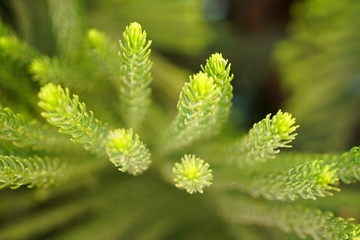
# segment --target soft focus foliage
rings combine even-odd
[[[109,0],[104,1],[93,1],[90,5],[88,19],[91,25],[96,28],[102,28],[115,39],[120,39],[119,28],[123,30],[130,21],[138,21],[150,35],[155,47],[160,49],[178,53],[194,55],[210,44],[213,40],[214,36],[214,32],[208,25],[202,11],[202,1],[194,0],[160,0],[156,1],[138,0],[127,0],[123,1]],[[115,20],[118,24],[112,24]],[[108,14],[103,14],[105,12]]]
[[[298,140],[302,147],[308,150],[338,151],[344,149],[354,135],[352,129],[357,126],[360,119],[357,109],[359,108],[359,71],[360,51],[358,26],[360,22],[360,2],[355,0],[336,1],[306,0],[293,5],[294,20],[289,27],[290,37],[277,44],[274,55],[279,65],[279,69],[282,76],[284,89],[292,93],[286,104],[286,109],[296,116],[301,127]]]
[[[317,239],[358,239],[360,235],[360,224],[351,221],[359,217],[359,192],[351,185],[360,181],[360,162],[359,147],[322,154],[291,150],[300,123],[305,126],[302,146],[323,149],[323,143],[333,147],[336,142],[342,141],[354,125],[343,116],[351,101],[346,94],[346,84],[337,80],[339,75],[351,78],[358,73],[354,69],[357,53],[354,49],[354,58],[348,59],[350,49],[356,48],[357,41],[347,44],[346,36],[356,38],[356,27],[348,25],[351,18],[359,12],[358,4],[350,0],[328,6],[320,0],[307,0],[294,6],[295,22],[291,28],[291,36],[277,45],[275,55],[284,78],[284,89],[296,89],[285,109],[294,109],[294,115],[277,109],[260,117],[249,131],[234,126],[230,111],[237,101],[233,99],[234,69],[239,70],[238,62],[231,64],[221,53],[208,54],[196,63],[196,70],[186,70],[165,59],[156,49],[179,56],[196,56],[212,43],[213,32],[200,9],[211,1],[187,0],[163,0],[159,1],[131,0],[81,1],[67,0],[60,4],[56,1],[18,1],[13,7],[23,14],[19,21],[23,26],[19,31],[26,41],[22,40],[0,20],[0,223],[0,239],[86,239],[97,240],[110,239],[159,240],[164,239],[255,240],[312,238]],[[308,138],[312,129],[315,135],[327,128],[335,137],[316,143],[317,139]],[[38,29],[30,26],[35,16],[30,9],[37,9],[36,16],[48,20]],[[336,116],[319,107],[335,105]],[[325,30],[333,24],[337,26],[339,35]],[[346,4],[353,4],[354,8],[345,16]],[[306,90],[300,81],[311,84]],[[345,50],[338,48],[337,42],[342,42]],[[321,124],[320,128],[313,124],[318,120]],[[338,18],[331,14],[348,17]]]

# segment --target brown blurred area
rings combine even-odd
[[[229,18],[235,24],[241,27],[244,31],[255,34],[261,34],[268,31],[274,27],[285,33],[286,25],[291,18],[289,13],[290,5],[296,0],[230,0],[231,6],[231,10]]]
[[[234,90],[235,97],[234,101],[236,107],[237,103],[237,95],[240,99],[240,108],[243,114],[243,124],[248,127],[251,127],[253,123],[260,120],[268,113],[276,113],[281,107],[281,103],[286,99],[287,95],[280,88],[280,80],[277,71],[272,62],[271,55],[273,44],[287,36],[287,26],[291,19],[291,6],[296,0],[230,0],[230,12],[225,21],[231,22],[232,29],[236,31],[238,35],[238,41],[233,45],[242,44],[242,47],[236,46],[232,46],[223,51],[225,57],[227,53],[231,59],[232,66],[236,67],[235,71]]]

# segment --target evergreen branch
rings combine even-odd
[[[34,81],[39,81],[40,85],[44,85],[50,82],[57,84],[72,84],[73,87],[77,87],[76,83],[79,81],[68,81],[71,79],[75,79],[80,80],[85,76],[78,71],[74,69],[65,61],[61,61],[56,57],[52,58],[52,59],[47,56],[42,56],[34,59],[31,63],[29,70],[32,75]],[[81,85],[81,88],[87,87],[82,85]]]
[[[326,154],[321,157],[327,164],[332,164],[335,166],[332,168],[336,169],[336,175],[340,180],[346,184],[349,184],[358,181],[360,181],[360,162],[359,147],[353,147],[347,152],[336,154]]]
[[[340,191],[340,189],[329,185],[337,185],[338,181],[337,170],[339,170],[335,168],[335,164],[327,164],[322,161],[315,160],[296,167],[289,170],[287,178],[285,177],[283,181],[292,194],[288,194],[288,198],[294,197],[295,192],[305,199],[309,198],[315,200],[316,198],[315,196],[325,197],[325,195],[333,195],[329,190],[336,191]],[[279,176],[276,177],[280,178]]]
[[[321,159],[309,161],[294,168],[277,170],[275,165],[275,170],[260,168],[261,174],[258,173],[260,169],[244,172],[239,169],[234,169],[224,168],[219,170],[219,174],[225,182],[221,185],[226,188],[233,188],[248,192],[255,197],[261,195],[270,200],[276,199],[279,200],[284,200],[288,199],[293,200],[299,195],[305,199],[309,198],[315,200],[317,196],[323,197],[326,195],[332,195],[331,191],[340,191],[340,189],[334,186],[338,185],[340,180],[347,184],[351,183],[357,180],[360,181],[360,164],[359,147],[354,147],[348,152],[337,155],[335,154],[331,155],[327,154],[323,155],[294,155],[290,154],[284,155],[292,161],[295,160],[295,164],[302,161],[311,159]],[[280,157],[278,161],[284,160],[284,157]]]
[[[205,126],[209,117],[210,117],[214,110],[215,106],[218,102],[218,98],[219,90],[214,83],[213,79],[206,76],[206,74],[200,72],[192,77],[194,78],[190,78],[190,83],[185,83],[179,98],[179,101],[177,105],[180,114],[179,115],[180,127],[184,128],[188,125],[193,125],[197,127]]]
[[[23,158],[12,156],[6,156],[0,155],[0,189],[7,187],[9,187],[12,189],[16,189],[23,185],[28,185],[29,188],[35,187],[47,187],[51,185],[59,185],[64,182],[68,180],[68,169],[64,164],[60,165],[57,161],[51,161],[46,158],[44,160],[36,156],[32,158],[23,159]]]
[[[121,51],[119,53],[119,57],[121,61],[121,85],[120,89],[121,93],[120,97],[122,114],[124,118],[125,122],[128,127],[132,127],[136,129],[145,116],[147,107],[150,102],[151,89],[148,87],[152,80],[150,70],[152,66],[152,62],[148,59],[151,51],[149,48],[151,44],[151,41],[146,41],[146,32],[142,30],[141,25],[135,22],[127,26],[123,36],[125,41],[124,45],[120,42]]]
[[[28,45],[28,44],[24,42],[19,40],[16,36],[10,35],[8,36],[0,36],[0,57],[10,63],[15,65],[20,68],[22,67],[26,67],[32,60],[34,58],[39,55],[39,53]]]
[[[210,58],[205,61],[207,62],[204,68],[201,64],[201,68],[203,72],[208,74],[209,77],[213,77],[215,82],[219,87],[224,88],[231,82],[233,78],[233,74],[230,75],[230,70],[231,66],[230,62],[228,65],[228,60],[225,60],[222,56],[222,54],[217,53],[213,54],[212,54]],[[227,95],[230,92],[226,92]]]
[[[44,133],[41,129],[40,125],[35,119],[30,122],[24,116],[20,114],[16,114],[9,108],[3,108],[0,103],[0,138],[5,140],[12,141],[15,146],[19,147],[23,147],[35,145],[40,145],[43,141],[44,137]]]
[[[29,70],[33,77],[33,81],[38,81],[40,85],[44,85],[50,82],[57,85],[67,86],[71,89],[76,89],[77,92],[87,96],[87,102],[92,105],[93,108],[97,108],[104,119],[106,118],[108,122],[114,123],[118,121],[118,117],[112,112],[107,110],[118,106],[119,105],[111,102],[115,99],[112,94],[104,96],[103,91],[108,91],[109,89],[108,85],[103,85],[104,76],[97,71],[95,66],[87,59],[80,61],[75,64],[70,64],[70,62],[56,57],[50,58],[47,56],[42,56],[34,59],[31,63]],[[98,91],[94,92],[94,88],[98,89]],[[90,97],[87,93],[89,93],[92,92]],[[105,103],[107,107],[103,107]]]
[[[295,166],[298,166],[314,160],[322,160],[326,164],[330,164],[335,163],[336,166],[340,158],[343,153],[331,153],[333,154],[324,153],[326,154],[302,152],[288,151],[287,152],[283,152],[275,156],[277,157],[271,161],[263,162],[259,162],[255,164],[249,165],[248,168],[249,169],[260,171],[266,171],[278,169],[279,170],[284,170],[292,168]]]
[[[169,129],[165,149],[179,148],[189,144],[204,134],[206,130],[206,127],[209,123],[210,116],[213,114],[215,107],[219,100],[218,97],[220,90],[216,85],[212,77],[208,77],[206,73],[199,72],[199,73],[190,78],[190,82],[185,83],[181,93],[177,107],[179,111],[178,117],[173,121]]]
[[[228,221],[239,223],[253,224],[270,227],[277,227],[286,232],[295,232],[300,238],[305,239],[307,234],[316,240],[324,239],[331,240],[358,239],[360,238],[360,224],[355,225],[349,222],[355,220],[351,218],[344,219],[340,217],[335,217],[334,214],[328,211],[323,213],[322,211],[309,209],[299,206],[295,206],[273,207],[265,203],[258,203],[242,200],[238,201],[230,200],[222,201],[222,213]]]
[[[285,112],[284,114],[280,109],[278,113],[271,118],[271,114],[268,114],[264,119],[259,122],[254,124],[252,129],[248,133],[229,148],[229,152],[234,152],[240,166],[243,162],[251,163],[254,161],[259,161],[263,162],[268,159],[275,158],[275,155],[280,152],[279,147],[291,148],[290,147],[289,143],[294,139],[297,134],[293,132],[300,126],[293,126],[295,122],[295,118],[292,118],[291,114]]]
[[[0,92],[2,103],[7,105],[11,104],[13,107],[17,106],[17,109],[21,109],[23,114],[30,116],[37,116],[38,112],[33,107],[37,100],[36,95],[37,90],[29,79],[28,70],[29,65],[34,58],[40,54],[25,42],[20,40],[17,36],[13,35],[6,35],[4,36],[0,36],[0,82],[1,88]],[[11,101],[11,99],[16,99],[16,101]],[[11,33],[5,30],[7,34]]]
[[[145,146],[142,142],[139,141],[139,137],[137,134],[133,135],[133,130],[131,129],[127,130],[123,129],[115,129],[117,130],[110,131],[108,136],[104,143],[106,147],[106,151],[110,158],[110,160],[120,171],[125,172],[130,172],[128,173],[134,175],[142,174],[144,170],[146,170],[151,162],[149,150]]]
[[[227,169],[222,175],[223,179],[229,178],[234,179],[224,184],[228,188],[233,188],[250,193],[252,196],[257,197],[261,195],[269,200],[284,200],[288,199],[292,200],[296,199],[299,195],[304,199],[311,199],[316,200],[316,196],[320,197],[324,197],[327,195],[332,195],[331,191],[340,191],[340,189],[330,185],[337,185],[339,179],[337,173],[338,170],[335,163],[327,164],[320,160],[313,161],[310,161],[296,167],[285,170],[276,170],[269,172],[262,173],[252,172],[245,172],[235,169]]]
[[[338,175],[341,181],[342,181],[347,184],[351,183],[355,181],[360,181],[360,162],[359,147],[353,147],[350,151],[343,154],[339,158],[337,167],[339,168]]]
[[[110,80],[114,83],[118,85],[119,81],[120,69],[118,61],[117,50],[116,46],[111,42],[110,38],[103,33],[95,29],[90,29],[87,34],[86,38],[87,42],[87,48],[88,54],[91,59],[104,75]]]
[[[206,132],[210,135],[215,135],[219,133],[221,128],[228,118],[230,113],[230,109],[232,105],[231,101],[233,97],[232,90],[234,89],[230,83],[234,77],[233,74],[230,75],[231,64],[228,64],[228,60],[224,59],[221,54],[215,52],[207,61],[205,67],[201,66],[202,71],[214,79],[215,84],[219,87],[220,91],[220,98],[219,102],[216,106],[213,114],[210,118],[207,128]]]
[[[64,0],[60,2],[56,0],[48,0],[50,17],[51,17],[52,29],[56,39],[57,50],[61,57],[73,63],[80,57],[82,47],[83,29],[82,23],[79,16],[79,6],[77,0]]]
[[[38,95],[40,101],[38,105],[47,112],[42,112],[42,116],[46,118],[49,123],[60,128],[59,131],[60,133],[72,135],[73,139],[70,139],[74,142],[85,144],[85,148],[96,152],[100,152],[104,150],[103,139],[106,138],[107,131],[105,125],[94,117],[93,112],[88,113],[86,110],[86,105],[83,103],[79,103],[79,98],[77,95],[73,95],[73,99],[70,99],[70,94],[68,89],[63,90],[60,85],[55,86],[52,82],[42,87]]]
[[[175,167],[173,167],[173,172],[178,176],[173,180],[176,182],[175,186],[179,188],[186,189],[187,192],[191,194],[198,192],[203,193],[203,187],[212,185],[211,181],[213,177],[211,173],[213,171],[209,167],[209,163],[204,163],[204,160],[195,157],[195,155],[186,155],[181,159],[182,163],[175,163]]]

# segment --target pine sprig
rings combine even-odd
[[[38,81],[40,85],[44,85],[50,82],[57,84],[65,84],[82,89],[88,87],[82,83],[80,87],[78,82],[84,78],[84,74],[78,70],[79,66],[78,65],[76,69],[66,61],[62,61],[56,57],[50,58],[47,56],[43,56],[36,58],[32,61],[28,71],[33,75],[33,81]],[[79,80],[79,81],[69,81],[69,79],[75,79]]]
[[[187,192],[191,194],[198,192],[203,193],[203,187],[212,185],[211,181],[213,177],[211,173],[213,171],[209,167],[209,163],[204,163],[204,160],[195,157],[195,155],[185,155],[181,160],[182,164],[176,163],[174,168],[173,166],[173,172],[178,176],[173,180],[176,182],[175,186],[179,188],[186,189]]]
[[[190,77],[190,82],[185,83],[179,98],[179,101],[177,105],[179,112],[178,116],[172,123],[168,131],[168,139],[165,147],[170,149],[179,148],[189,144],[203,135],[206,131],[206,127],[209,123],[210,116],[213,114],[215,107],[219,100],[218,97],[220,90],[216,85],[212,77],[208,77],[206,73],[199,72],[199,73]]]
[[[209,77],[213,77],[216,84],[217,84],[222,88],[227,86],[231,82],[233,78],[233,74],[230,75],[230,70],[231,66],[230,62],[228,65],[228,60],[225,60],[222,56],[222,54],[217,53],[213,54],[212,54],[210,58],[205,61],[207,62],[204,68],[201,64],[201,68],[203,72],[208,74]]]
[[[97,152],[103,151],[103,140],[106,136],[107,132],[104,124],[98,120],[94,118],[94,114],[91,110],[88,114],[86,110],[86,105],[83,103],[79,103],[79,98],[77,95],[73,95],[73,99],[70,99],[70,94],[67,88],[65,90],[59,85],[55,86],[52,82],[42,87],[38,95],[40,101],[38,104],[44,111],[41,115],[46,118],[49,123],[60,128],[59,131],[60,133],[72,135],[72,142],[85,143],[85,148]]]
[[[299,126],[294,126],[295,120],[292,115],[286,112],[284,114],[280,109],[278,113],[271,118],[271,114],[268,114],[264,119],[257,123],[255,123],[249,133],[236,142],[234,145],[229,147],[229,152],[235,153],[237,159],[239,166],[244,162],[251,163],[255,161],[263,162],[274,157],[281,151],[277,148],[291,148],[289,144],[295,137],[298,133],[293,133]]]
[[[316,197],[325,197],[326,195],[331,196],[333,193],[329,191],[341,191],[336,186],[339,180],[335,163],[329,164],[324,163],[322,160],[314,160],[286,170],[276,170],[259,173],[255,171],[246,172],[236,169],[227,169],[224,173],[220,173],[218,178],[229,179],[222,184],[226,189],[236,189],[250,193],[254,197],[262,196],[269,200],[294,200],[300,196],[304,199],[311,199],[316,200]]]
[[[151,41],[146,41],[146,32],[142,30],[141,25],[135,22],[127,26],[123,35],[125,43],[120,42],[121,51],[119,53],[119,57],[121,61],[121,84],[120,91],[121,93],[120,98],[122,114],[126,124],[129,127],[138,128],[146,113],[146,109],[150,102],[151,89],[148,87],[152,81],[152,77],[150,71],[152,63],[149,59]]]
[[[0,32],[0,85],[1,91],[0,89],[1,102],[6,105],[11,105],[20,111],[21,108],[21,113],[31,117],[39,114],[33,107],[37,100],[36,95],[36,90],[29,77],[28,68],[32,60],[38,56],[39,52],[24,41],[20,40],[16,35],[12,35],[9,31],[3,32],[10,35],[1,36]],[[0,18],[0,24],[4,27],[2,23]],[[16,99],[12,104],[12,99]]]
[[[202,127],[206,125],[206,120],[211,116],[218,101],[219,90],[214,83],[214,80],[203,73],[199,71],[199,73],[190,78],[190,82],[185,84],[180,95],[180,98],[177,107],[179,111],[180,128],[184,128],[188,125],[193,125],[197,127],[199,126]]]
[[[67,69],[62,66],[62,62],[60,62],[58,58],[55,58],[51,59],[47,56],[41,56],[41,57],[34,59],[31,64],[29,70],[30,72],[33,76],[33,80],[35,81],[39,81],[41,85],[43,85],[50,82],[59,83],[65,83],[67,79],[75,77],[70,73],[68,75],[69,71],[64,71]]]
[[[223,55],[215,52],[207,61],[205,67],[201,66],[202,71],[214,79],[215,84],[219,87],[220,91],[220,98],[219,102],[216,107],[207,127],[207,131],[208,135],[215,135],[219,133],[221,128],[228,118],[230,113],[230,109],[232,105],[231,101],[233,97],[232,91],[233,89],[231,82],[234,76],[233,74],[230,75],[231,64],[228,64],[228,60],[226,60],[221,56]]]
[[[306,235],[310,235],[315,240],[325,239],[329,240],[360,239],[360,224],[355,225],[349,222],[355,220],[351,218],[344,219],[340,217],[335,217],[333,213],[328,211],[324,212],[317,209],[314,210],[299,206],[274,206],[264,203],[257,203],[253,201],[246,201],[242,200],[238,201],[230,200],[224,200],[221,207],[223,216],[230,222],[238,223],[253,224],[270,227],[277,227],[286,232],[294,232],[302,239],[306,238]]]
[[[284,200],[288,199],[293,200],[299,196],[305,199],[311,199],[315,200],[317,196],[322,197],[333,194],[329,191],[341,191],[336,187],[341,179],[346,185],[356,181],[360,181],[360,164],[359,147],[354,147],[348,152],[341,154],[311,154],[307,155],[303,154],[287,154],[279,157],[278,161],[293,161],[293,165],[307,159],[308,161],[295,167],[279,169],[275,161],[275,166],[265,168],[261,166],[258,170],[255,165],[252,171],[245,172],[241,169],[225,167],[219,170],[218,174],[223,181],[219,186],[226,189],[236,189],[250,193],[252,196],[257,197],[261,195],[267,199],[271,200],[275,199],[280,200]]]
[[[9,108],[3,108],[0,103],[0,138],[5,140],[12,141],[15,146],[20,147],[39,145],[43,142],[44,134],[38,121],[34,120],[29,122],[26,117],[20,114],[15,114],[13,110]]]
[[[295,193],[300,195],[302,198],[307,199],[309,198],[314,200],[317,198],[314,196],[324,197],[327,195],[332,195],[331,191],[340,191],[340,189],[330,185],[337,185],[338,181],[337,170],[334,166],[336,164],[324,164],[324,162],[315,160],[315,161],[308,162],[295,168],[291,168],[288,172],[288,177],[284,177],[284,186],[290,190],[293,194],[287,194],[289,199],[294,199]]]
[[[139,137],[136,133],[134,137],[132,128],[128,130],[122,129],[116,129],[109,132],[108,136],[104,143],[106,147],[106,151],[110,158],[110,160],[120,171],[125,172],[127,171],[130,174],[134,175],[142,174],[144,170],[146,170],[151,163],[149,151],[143,143],[139,141]]]
[[[69,170],[64,164],[60,164],[56,161],[50,161],[48,158],[42,159],[36,156],[24,159],[19,157],[11,156],[6,156],[0,155],[0,189],[8,187],[12,189],[16,189],[24,185],[28,185],[29,188],[35,187],[47,187],[51,185],[59,185],[64,182],[67,181],[68,177]]]
[[[17,67],[22,67],[26,66],[30,63],[32,59],[39,55],[39,54],[36,50],[32,48],[26,43],[18,39],[16,36],[12,35],[7,35],[9,36],[0,36],[0,54],[1,58],[6,59],[9,63],[16,64]]]
[[[116,46],[111,42],[110,38],[103,33],[95,29],[90,29],[86,36],[86,41],[87,51],[90,59],[94,62],[96,66],[102,73],[104,75],[115,84],[119,85],[120,66],[119,66]]]
[[[357,181],[355,180],[360,181],[360,162],[359,147],[353,147],[350,151],[345,153],[341,155],[337,163],[337,167],[339,168],[338,175],[341,181],[342,181],[347,184]]]
[[[80,54],[82,49],[83,29],[82,22],[79,15],[79,5],[78,1],[74,0],[65,0],[60,2],[55,0],[49,0],[48,3],[53,32],[56,39],[57,50],[59,55],[64,59],[68,60],[73,63],[78,60],[81,56]]]

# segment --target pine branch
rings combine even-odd
[[[52,59],[47,56],[42,56],[34,59],[31,63],[29,70],[32,75],[34,81],[38,81],[40,85],[44,85],[50,82],[57,84],[69,84],[73,87],[77,87],[81,89],[88,87],[82,83],[79,84],[79,80],[84,79],[84,74],[79,71],[75,69],[66,61],[62,61],[56,57],[52,58]],[[75,79],[78,81],[68,81],[71,79]],[[79,68],[79,66],[76,67]]]
[[[191,194],[198,192],[203,193],[203,187],[212,185],[211,181],[213,177],[211,173],[213,171],[209,167],[209,163],[204,163],[204,160],[195,157],[195,155],[186,155],[181,159],[182,163],[175,163],[175,167],[173,168],[173,172],[178,176],[173,180],[176,182],[175,186],[179,188],[186,189],[187,192]]]
[[[18,68],[25,67],[32,61],[32,59],[39,55],[39,54],[35,49],[31,48],[28,44],[24,42],[19,40],[16,36],[12,35],[7,35],[9,36],[0,36],[0,57],[8,62],[17,66]]]
[[[185,86],[183,87],[177,107],[179,111],[179,120],[180,128],[185,128],[189,125],[193,125],[196,127],[204,127],[208,121],[208,119],[214,111],[215,106],[218,102],[218,98],[219,90],[214,83],[213,79],[208,77],[203,73],[199,72],[199,73],[193,76],[193,78],[190,77],[190,83],[185,83]]]
[[[86,149],[99,153],[106,151],[114,165],[118,167],[120,171],[127,171],[131,174],[135,175],[140,174],[151,164],[149,151],[142,142],[139,141],[139,136],[137,135],[133,138],[132,130],[118,129],[109,132],[107,128],[102,122],[94,118],[94,114],[90,111],[90,113],[86,112],[86,107],[84,103],[79,103],[79,98],[75,94],[71,100],[68,89],[63,90],[60,85],[56,86],[50,83],[42,87],[38,96],[40,99],[39,106],[45,110],[42,114],[47,120],[51,124],[60,128],[59,133],[73,135],[71,141],[84,144]]]
[[[97,108],[99,113],[100,114],[110,122],[114,124],[118,122],[118,113],[114,114],[114,112],[109,110],[119,105],[111,102],[116,99],[112,94],[104,95],[102,92],[110,90],[107,84],[104,85],[104,75],[99,74],[99,72],[89,59],[87,59],[85,53],[83,58],[78,62],[70,64],[69,61],[55,57],[51,58],[47,56],[42,56],[34,59],[31,63],[29,71],[33,76],[33,81],[38,81],[41,86],[51,82],[57,85],[67,86],[72,89],[76,89],[77,92],[87,97],[87,102],[93,106],[93,108]],[[93,89],[97,89],[98,91],[93,92]]]
[[[138,128],[146,113],[146,109],[150,102],[151,89],[148,87],[152,80],[150,70],[152,66],[152,63],[149,59],[151,41],[146,41],[146,32],[142,30],[141,25],[135,22],[127,26],[123,35],[125,43],[123,45],[120,40],[121,51],[119,53],[119,57],[121,61],[121,85],[120,89],[121,95],[120,94],[121,109],[123,117],[127,126],[136,129]]]
[[[200,72],[189,79],[191,81],[187,83],[183,87],[177,107],[179,111],[178,117],[172,122],[168,130],[164,148],[168,150],[180,148],[190,144],[195,140],[203,136],[206,130],[206,127],[209,123],[210,117],[213,113],[216,105],[219,101],[218,97],[220,90],[216,85],[212,77],[208,77],[205,73]]]
[[[277,227],[286,232],[295,232],[300,238],[305,239],[306,235],[310,235],[313,239],[318,240],[322,239],[333,240],[356,239],[360,238],[360,224],[355,225],[349,222],[355,220],[351,218],[344,219],[340,217],[335,217],[333,213],[327,211],[323,213],[319,210],[314,210],[298,206],[281,206],[274,207],[265,203],[257,203],[253,201],[236,200],[236,201],[227,199],[221,202],[220,208],[223,215],[228,221],[232,222],[249,224],[253,224],[270,227]]]
[[[77,95],[73,95],[73,99],[70,99],[70,94],[68,89],[63,90],[60,85],[56,86],[52,82],[42,87],[38,95],[40,101],[38,104],[44,111],[41,115],[46,118],[49,123],[60,128],[59,133],[72,135],[73,139],[70,139],[74,142],[85,144],[85,148],[95,152],[101,152],[104,150],[103,141],[107,133],[106,126],[98,120],[94,118],[93,112],[88,113],[86,110],[86,105],[83,103],[79,103],[79,98]]]
[[[232,105],[231,101],[233,97],[232,90],[234,89],[230,83],[235,75],[232,74],[230,75],[231,64],[228,64],[228,60],[224,59],[220,53],[215,53],[208,59],[204,68],[201,64],[201,70],[209,76],[213,78],[215,83],[220,90],[220,99],[218,103],[215,108],[214,112],[210,118],[207,127],[206,131],[209,136],[213,135],[217,135],[220,131],[222,126],[224,125],[228,118],[230,113],[230,109]]]
[[[359,147],[353,147],[350,151],[345,153],[340,156],[338,161],[337,162],[337,167],[339,168],[338,172],[338,176],[340,180],[347,184],[357,181],[355,180],[360,181],[360,162]]]
[[[46,158],[44,160],[36,156],[32,158],[23,159],[23,158],[12,156],[6,156],[0,155],[0,183],[1,181],[0,189],[7,187],[14,189],[16,189],[23,185],[28,185],[29,188],[35,187],[47,187],[51,185],[59,185],[64,182],[68,180],[68,169],[64,164],[60,165],[57,161],[51,161]]]
[[[0,103],[0,138],[8,141],[12,141],[15,146],[20,147],[24,147],[38,145],[38,146],[43,143],[44,135],[40,125],[36,120],[28,121],[24,116],[20,114],[16,114],[9,108],[3,108]]]
[[[56,43],[58,52],[60,56],[64,59],[68,60],[73,63],[79,59],[82,48],[83,34],[83,28],[81,20],[79,14],[79,5],[77,0],[64,0],[60,2],[56,0],[48,0],[49,6],[49,13],[51,18],[52,28],[54,34],[56,38]]]
[[[292,126],[295,122],[295,118],[292,118],[291,114],[287,113],[283,113],[280,109],[278,113],[271,118],[271,114],[267,114],[266,118],[257,123],[255,123],[249,133],[240,139],[234,144],[230,146],[228,152],[236,159],[238,164],[241,165],[245,162],[250,163],[257,161],[263,162],[274,157],[280,152],[279,147],[291,148],[290,142],[294,139],[297,134],[293,132],[300,126]]]
[[[1,102],[6,103],[6,99],[8,96],[9,100],[8,104],[12,104],[12,106],[19,105],[18,109],[23,109],[22,113],[26,114],[26,110],[30,115],[37,115],[36,111],[31,108],[36,101],[36,96],[33,94],[38,90],[35,90],[33,85],[29,82],[28,67],[32,60],[39,55],[38,51],[30,46],[25,42],[21,40],[15,35],[2,23],[0,18],[0,79],[1,89],[0,94],[3,98]],[[9,98],[16,98],[17,100],[14,105]]]
[[[284,156],[279,157],[275,162],[275,166],[255,169],[245,171],[235,168],[224,167],[218,170],[217,174],[222,181],[218,186],[227,189],[236,189],[250,193],[254,197],[261,195],[270,200],[276,199],[279,200],[284,200],[288,199],[293,200],[299,196],[305,199],[309,198],[315,200],[316,196],[323,197],[326,195],[332,195],[331,191],[341,191],[336,187],[340,180],[346,184],[349,184],[355,181],[360,181],[360,164],[359,147],[354,147],[348,152],[341,154],[330,154],[316,155],[312,154],[308,155],[296,154],[286,154],[286,161],[292,161],[295,165],[297,162],[308,161],[304,163],[288,169],[277,169],[276,162],[285,160]]]
[[[115,129],[117,130],[110,131],[106,141],[105,141],[106,151],[110,158],[110,160],[120,171],[125,172],[130,172],[128,173],[134,175],[142,174],[144,170],[146,170],[151,162],[150,159],[150,155],[149,151],[142,142],[139,141],[139,137],[137,134],[133,135],[133,129],[128,130],[122,129]]]
[[[226,168],[216,174],[219,175],[219,179],[230,179],[225,181],[218,186],[228,189],[236,189],[250,193],[252,196],[257,197],[261,195],[269,200],[293,200],[300,196],[304,199],[311,199],[316,200],[316,197],[324,197],[327,195],[332,195],[332,191],[340,191],[340,189],[334,186],[338,185],[338,179],[336,164],[334,163],[328,164],[321,160],[314,160],[289,169],[260,172],[254,171],[244,171],[232,168],[232,169]]]
[[[251,170],[262,171],[283,170],[289,169],[294,167],[299,166],[308,162],[316,160],[320,160],[324,161],[324,164],[330,164],[335,163],[336,166],[340,158],[344,153],[327,153],[323,154],[317,153],[302,152],[292,151],[288,151],[286,152],[282,152],[276,155],[276,158],[270,161],[264,162],[258,162],[252,165],[248,165],[247,169]]]
[[[103,33],[95,29],[90,29],[87,34],[86,38],[87,42],[86,44],[89,57],[95,64],[94,65],[101,71],[103,75],[117,85],[119,85],[120,65],[119,67],[117,52],[118,51],[115,45],[111,42],[110,38]]]

